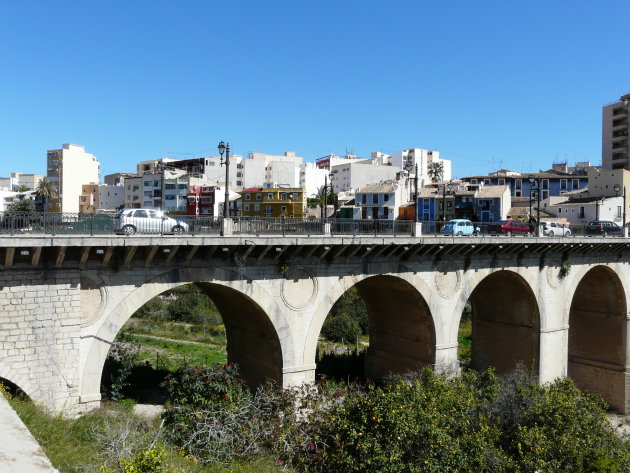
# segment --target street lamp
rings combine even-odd
[[[333,183],[334,174],[331,170],[328,175],[330,179],[330,196],[332,197],[334,196]],[[328,199],[328,188],[326,188],[326,200],[325,198],[326,209],[327,211]],[[333,216],[336,209],[334,205],[334,199],[333,201]]]
[[[598,221],[600,220],[600,213],[599,211],[600,201],[602,206],[605,200],[605,196],[603,195],[602,195],[598,197],[596,201],[596,216],[595,220]]]
[[[418,164],[416,161],[415,166],[415,172],[413,182],[414,180],[414,191],[413,195],[414,203],[414,222],[417,223],[418,221]],[[413,167],[410,161],[405,167],[405,170],[410,173]]]
[[[442,213],[442,220],[446,222],[445,213],[445,198],[447,190],[447,187],[449,193],[451,192],[453,185],[452,180],[451,180],[443,186]]]
[[[626,188],[624,184],[623,189],[623,195],[622,193],[623,201],[623,210],[622,214],[623,224],[623,230],[622,230],[624,237],[626,234]],[[618,197],[621,187],[619,184],[615,184],[614,189]]]
[[[220,154],[220,165],[225,164],[226,169],[225,188],[225,198],[223,215],[224,219],[229,217],[229,167],[230,147],[229,143],[224,143],[222,140],[218,145],[218,150]],[[225,162],[223,156],[225,152]],[[223,236],[223,230],[222,233]]]
[[[530,184],[530,197],[531,195],[531,191],[534,187],[534,182],[536,185],[535,187],[536,191],[537,208],[536,229],[536,236],[540,236],[540,210],[541,192],[540,179],[530,175],[528,179]]]

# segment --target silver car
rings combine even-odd
[[[157,234],[170,233],[176,235],[180,235],[188,231],[188,224],[181,220],[166,216],[162,210],[140,208],[132,209],[120,209],[114,217],[114,231],[118,234],[129,236],[139,233],[149,233]]]

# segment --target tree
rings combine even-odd
[[[16,200],[7,207],[7,212],[34,212],[35,208],[33,200],[27,198]]]
[[[444,166],[442,162],[434,162],[428,165],[428,174],[432,181],[433,182],[439,182],[443,180],[444,174]]]
[[[44,201],[44,209],[46,208],[47,200],[56,192],[56,188],[53,183],[46,178],[43,178],[37,185],[35,191],[37,196]]]
[[[29,187],[23,184],[19,186],[16,191],[19,192],[27,192],[31,189]]]

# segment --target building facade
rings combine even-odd
[[[620,100],[604,106],[602,112],[602,164],[605,169],[629,169],[628,146],[629,143],[628,138],[629,129],[628,118],[628,110],[630,103],[630,94],[625,94],[620,96]]]
[[[405,188],[397,183],[390,183],[381,185],[370,185],[364,186],[357,190],[355,196],[355,206],[360,209],[360,219],[377,219],[394,220],[398,218],[400,205],[407,203],[407,192]]]
[[[63,144],[61,149],[47,150],[47,178],[55,187],[52,197],[47,201],[47,210],[53,212],[66,212],[79,213],[79,197],[82,193],[82,186],[87,183],[97,184],[99,180],[100,164],[94,155],[86,152],[83,146],[71,144]]]
[[[241,215],[255,217],[283,217],[304,218],[307,211],[307,199],[306,194],[303,188],[269,188],[255,187],[253,188],[246,188],[239,192],[241,196]]]

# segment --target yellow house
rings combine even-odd
[[[254,187],[244,189],[240,192],[241,198],[241,216],[271,217],[281,217],[304,218],[306,215],[307,204],[305,188],[291,188],[287,187],[279,188],[268,188]]]

